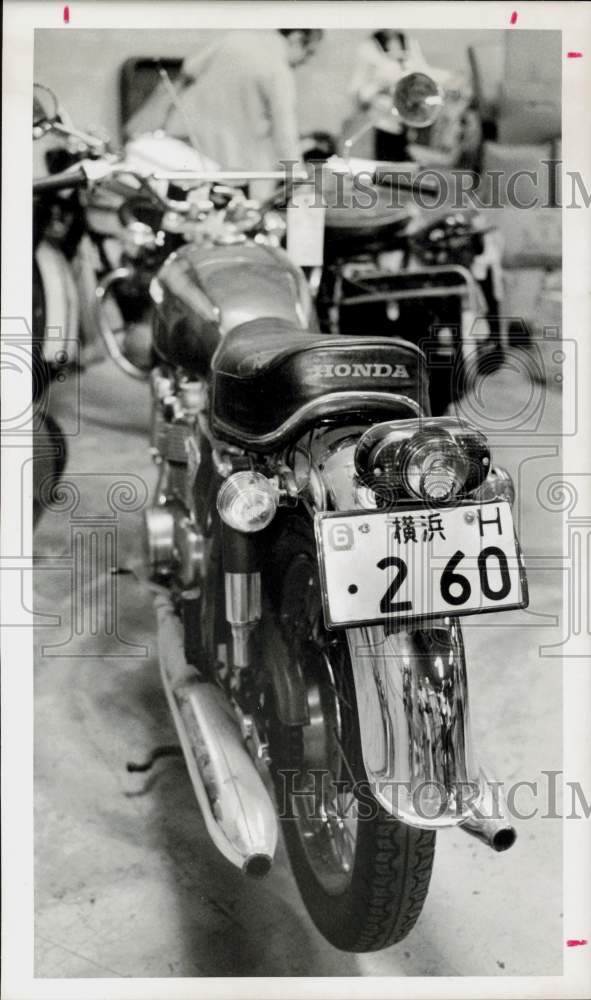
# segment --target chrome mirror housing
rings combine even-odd
[[[40,128],[51,125],[57,117],[58,113],[58,103],[55,94],[48,88],[38,83],[34,83],[33,88],[33,128]]]
[[[437,119],[443,104],[443,92],[435,80],[427,74],[422,72],[414,72],[405,75],[398,82],[394,90],[392,112],[407,125],[417,128],[424,128],[430,126]]]

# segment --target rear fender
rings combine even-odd
[[[385,810],[414,827],[434,829],[466,822],[484,795],[483,777],[472,758],[464,648],[459,623],[445,617],[415,632],[395,625],[358,627],[346,630],[356,692],[363,758],[372,793]],[[355,478],[354,454],[360,428],[351,433],[331,431],[319,437],[314,455],[319,485],[316,489],[316,509],[354,510],[371,508],[376,503]]]

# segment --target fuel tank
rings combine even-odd
[[[282,250],[253,243],[224,246],[186,246],[169,257],[150,286],[154,308],[153,344],[159,359],[197,375],[206,375],[214,352],[221,341],[232,329],[254,319],[271,318],[288,321],[304,330],[317,330],[317,321],[305,277]]]

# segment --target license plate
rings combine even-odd
[[[383,512],[361,511],[347,514],[321,513],[316,515],[316,535],[321,574],[325,623],[331,628],[405,619],[420,619],[471,614],[526,607],[528,602],[526,578],[515,535],[510,504],[503,501],[445,509],[412,509]]]

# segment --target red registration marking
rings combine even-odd
[[[566,942],[567,947],[574,947],[587,945],[587,939],[567,939]]]
[[[513,25],[517,22],[518,14],[515,10],[511,15],[510,22],[511,25]]]
[[[579,51],[570,51],[566,54],[568,58],[581,58],[583,55],[583,53]]]
[[[67,4],[64,8],[63,13],[63,17],[64,23],[68,24],[70,15],[69,8]]]

